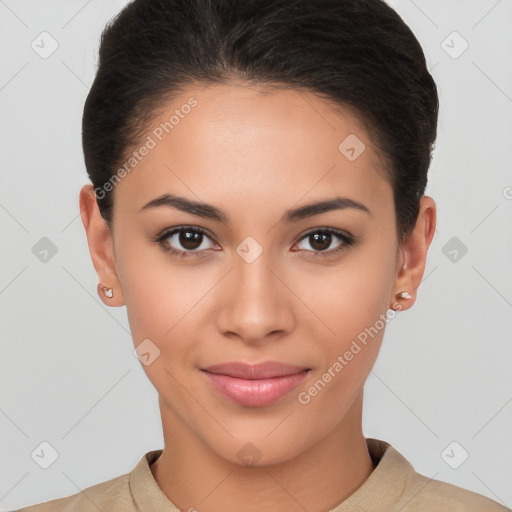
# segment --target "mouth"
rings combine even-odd
[[[201,370],[215,390],[237,404],[252,407],[259,407],[271,404],[288,394],[304,380],[309,374],[312,369],[304,367],[277,362],[267,362],[253,365],[240,362],[233,362],[210,366]]]

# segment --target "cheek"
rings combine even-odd
[[[385,274],[390,270],[374,264],[373,269],[365,268],[348,272],[348,268],[329,278],[331,293],[317,295],[320,299],[316,301],[314,309],[322,319],[308,324],[309,337],[318,341],[316,354],[321,362],[318,366],[316,373],[298,398],[299,404],[305,408],[304,412],[313,417],[323,416],[324,420],[323,430],[327,431],[344,417],[350,406],[362,390],[365,382],[374,365],[381,347],[385,329],[390,320],[387,314],[389,295],[389,279]],[[317,286],[323,283],[315,282]]]
[[[131,335],[143,369],[150,381],[157,387],[166,374],[164,370],[168,366],[166,362],[165,333],[170,330],[169,337],[172,333],[172,328],[179,321],[180,310],[175,293],[168,291],[174,289],[165,284],[167,279],[162,275],[163,269],[153,261],[154,257],[143,247],[138,247],[127,239],[123,244],[119,243],[117,263],[118,275],[122,285],[123,293]],[[130,247],[129,251],[125,250]]]
[[[377,250],[370,248],[361,249],[352,253],[339,265],[328,268],[313,269],[297,280],[294,289],[298,295],[314,314],[309,314],[311,327],[317,332],[321,330],[327,339],[337,340],[345,342],[376,322],[388,310],[390,291],[394,281],[392,251],[388,246],[379,257]]]
[[[125,304],[132,334],[136,345],[144,338],[151,338],[158,342],[163,341],[166,336],[172,335],[172,329],[187,312],[197,299],[197,292],[187,285],[187,280],[183,278],[183,269],[172,264],[165,253],[155,246],[139,241],[133,236],[119,237],[116,250],[118,275],[122,286]]]
[[[187,398],[178,383],[185,381],[185,370],[189,370],[194,364],[192,347],[190,341],[193,336],[189,321],[193,312],[192,305],[198,301],[184,298],[183,282],[176,278],[163,278],[158,268],[154,267],[145,272],[141,260],[129,275],[125,274],[123,290],[131,334],[144,372],[161,396],[172,397],[172,404],[186,402]]]
[[[343,413],[343,407],[351,403],[361,389],[377,358],[386,327],[391,319],[387,314],[389,307],[389,298],[394,276],[394,249],[387,244],[380,246],[368,244],[346,257],[341,265],[317,271],[315,275],[306,279],[308,286],[301,286],[298,293],[317,315],[308,313],[309,322],[304,322],[303,327],[309,331],[308,337],[317,340],[316,353],[319,363],[314,387],[305,399],[311,398],[311,407],[320,413],[327,403],[337,403],[341,408],[332,411],[335,416]]]
[[[333,340],[335,348],[341,340],[346,342],[377,321],[381,313],[385,313],[389,306],[389,293],[393,278],[394,254],[388,243],[378,247],[376,241],[351,250],[337,265],[306,262],[283,271],[285,282],[289,282],[299,302],[289,296],[290,304],[297,307],[296,314],[303,318],[302,328],[312,331],[328,340]],[[212,284],[222,275],[211,268],[199,267],[192,274],[189,267],[177,265],[162,252],[145,244],[137,245],[135,241],[120,238],[116,252],[119,277],[121,282],[131,330],[136,345],[147,337],[161,344],[170,339],[175,340],[183,326],[190,324],[190,319],[199,313],[207,300],[200,304],[201,298],[212,293]],[[286,290],[281,299],[286,301]]]
[[[142,366],[145,372],[157,390],[173,388],[173,381],[168,372],[181,381],[186,370],[194,367],[197,363],[199,349],[197,345],[201,337],[200,332],[196,334],[205,316],[204,305],[207,301],[207,296],[213,284],[207,272],[198,271],[191,274],[190,268],[170,263],[165,254],[159,255],[157,249],[148,250],[141,248],[127,253],[119,252],[118,270],[122,286],[130,329],[135,347],[139,346],[142,353],[146,352],[146,346],[158,354],[153,363]]]

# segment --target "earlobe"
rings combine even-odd
[[[98,294],[101,298],[101,295],[102,291],[104,295],[109,298],[113,298],[113,288],[110,288],[105,286],[101,283],[98,283],[97,288]]]
[[[110,306],[120,306],[124,305],[124,301],[122,292],[117,273],[112,235],[109,227],[101,215],[99,209],[94,191],[93,185],[89,184],[82,187],[79,198],[80,212],[82,220],[86,233],[89,250],[93,264],[98,276],[99,282],[97,289],[98,295],[104,303]]]
[[[417,290],[421,283],[425,268],[428,249],[433,238],[436,224],[436,205],[433,199],[428,196],[423,196],[420,201],[420,209],[415,227],[402,243],[400,247],[402,254],[402,259],[403,263],[397,274],[394,288],[395,300],[390,307],[394,310],[402,310],[409,309],[415,303]],[[400,296],[404,291],[408,294]]]

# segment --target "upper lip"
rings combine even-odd
[[[255,364],[249,364],[242,362],[232,362],[213,365],[202,369],[210,373],[220,374],[243,379],[261,379],[293,375],[310,369],[309,368],[273,361]]]

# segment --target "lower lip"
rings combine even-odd
[[[253,407],[258,407],[268,405],[276,401],[286,395],[301,383],[308,374],[308,369],[296,374],[264,379],[257,379],[253,380],[238,378],[220,374],[211,373],[203,370],[203,372],[215,389],[231,400],[241,405]]]

